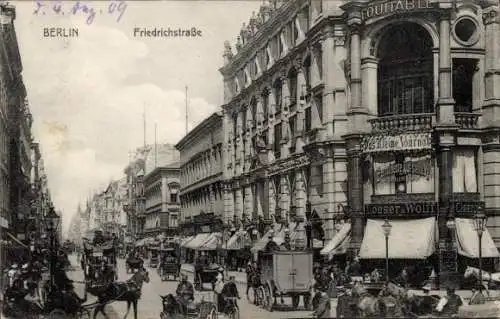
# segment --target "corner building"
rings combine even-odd
[[[500,30],[499,5],[497,1],[447,3],[427,0],[383,1],[295,1],[266,3],[241,31],[234,54],[227,42],[224,55],[225,63],[221,70],[225,87],[224,124],[225,161],[224,176],[228,186],[225,191],[225,212],[236,220],[262,220],[269,225],[282,223],[290,227],[306,220],[308,238],[325,239],[321,253],[330,257],[347,252],[348,259],[358,255],[365,265],[385,258],[385,240],[381,225],[386,218],[392,226],[389,242],[389,258],[408,264],[423,261],[438,272],[463,271],[464,266],[478,263],[478,240],[471,217],[482,207],[489,219],[481,244],[486,269],[497,266],[500,237],[500,139],[499,135],[500,119]]]

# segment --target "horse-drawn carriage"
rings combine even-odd
[[[156,268],[157,267],[159,263],[160,253],[160,248],[158,247],[151,247],[150,250],[150,256],[149,263],[149,267],[154,268]]]
[[[212,290],[215,290],[215,284],[217,280],[217,276],[219,273],[220,265],[213,263],[206,265],[195,265],[195,270],[194,285],[195,289],[200,291],[204,289],[204,284],[210,284]]]
[[[99,244],[94,245],[87,241],[84,242],[84,252],[82,262],[85,278],[88,285],[103,285],[112,282],[118,278],[116,257],[116,250],[113,241],[112,240]]]
[[[126,270],[127,274],[131,273],[142,268],[144,264],[144,262],[141,258],[135,257],[131,255],[127,258],[125,263],[126,265]]]
[[[239,315],[240,313],[235,298],[229,298],[229,302],[226,307],[226,309],[219,309],[215,293],[210,291],[211,292],[195,292],[195,300],[187,308],[187,314],[185,317],[182,313],[182,308],[177,297],[172,294],[166,295],[164,296],[160,295],[162,300],[163,310],[159,317],[162,319],[184,319],[188,318],[207,319],[217,319],[220,313],[231,319],[239,319]]]
[[[280,297],[283,304],[283,297],[291,297],[293,309],[297,309],[300,301],[300,296],[303,296],[304,306],[308,310],[310,303],[311,297],[313,258],[312,251],[277,250],[269,249],[267,245],[265,250],[258,253],[258,262],[260,270],[260,274],[257,280],[259,283],[258,287],[254,287],[255,291],[254,302],[271,312],[277,303],[276,298]]]
[[[165,281],[172,277],[174,281],[180,274],[181,265],[178,252],[175,247],[165,245],[165,246],[161,248],[160,253],[160,263],[158,267],[158,273],[162,281]]]

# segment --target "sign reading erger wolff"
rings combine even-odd
[[[419,10],[423,10],[433,8],[429,0],[394,0],[388,1],[376,2],[367,6],[361,10],[361,16],[362,20],[365,20],[376,17],[396,13],[412,11]]]
[[[432,149],[432,135],[429,131],[425,133],[406,133],[398,135],[377,135],[367,136],[362,139],[361,144],[362,151],[366,153],[383,152],[392,151],[415,150]]]
[[[436,212],[437,206],[435,202],[407,202],[405,203],[377,204],[369,204],[365,205],[365,215],[372,217],[387,217],[408,215],[429,216],[433,216]]]

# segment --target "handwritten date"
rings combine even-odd
[[[32,14],[37,15],[44,15],[48,14],[63,15],[84,15],[86,18],[86,22],[89,26],[94,22],[95,16],[103,14],[107,14],[111,16],[115,16],[118,23],[121,20],[127,8],[127,4],[125,0],[110,0],[106,10],[95,8],[90,1],[78,1],[74,2],[58,0],[50,0],[46,1],[42,0],[34,0],[35,8]]]

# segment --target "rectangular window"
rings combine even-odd
[[[275,97],[276,105],[276,114],[278,114],[281,112],[282,100],[282,87],[281,83],[278,83],[274,88]]]
[[[267,92],[262,95],[262,105],[263,111],[264,123],[268,122],[267,121],[268,116],[269,102],[269,95]]]
[[[465,112],[469,113],[472,112],[473,90],[473,78],[476,71],[477,60],[473,59],[453,59],[453,97],[455,101],[455,112]]]
[[[453,193],[474,193],[478,192],[477,179],[477,151],[472,149],[459,149],[461,148],[453,150],[453,166],[452,173]]]
[[[289,78],[289,82],[290,100],[290,106],[294,105],[296,104],[297,96],[297,76],[298,75],[294,74]]]
[[[172,203],[176,203],[178,199],[178,195],[176,194],[170,194],[170,202]]]
[[[322,95],[316,95],[315,99],[315,103],[317,110],[320,122],[321,123],[322,123],[323,115],[323,99]]]

